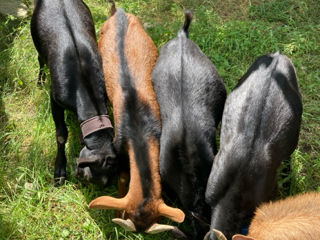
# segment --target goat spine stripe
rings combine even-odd
[[[113,128],[113,127],[108,115],[99,115],[101,116],[96,116],[84,121],[80,125],[82,132],[83,138],[84,138],[94,132],[104,129],[109,128]]]

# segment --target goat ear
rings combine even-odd
[[[237,234],[233,236],[232,239],[233,240],[255,240],[255,239],[250,237],[239,234]]]
[[[126,209],[127,204],[127,200],[124,198],[117,199],[117,198],[110,197],[106,196],[101,196],[103,197],[99,197],[92,201],[90,203],[88,207],[91,209],[113,209],[122,210]]]
[[[220,231],[216,229],[213,229],[213,231],[215,234],[218,240],[227,240],[227,239],[224,234]]]
[[[177,208],[173,208],[168,206],[164,203],[163,202],[159,204],[158,209],[160,215],[168,218],[175,222],[182,223],[184,221],[185,215],[183,211]]]
[[[175,227],[170,225],[158,224],[156,223],[154,224],[146,230],[145,229],[145,233],[151,234],[155,234],[166,231],[170,231],[174,229],[175,229]]]

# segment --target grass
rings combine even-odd
[[[67,150],[69,181],[59,189],[52,186],[53,166],[56,152],[55,131],[50,109],[49,94],[49,81],[42,89],[36,86],[38,70],[37,54],[32,42],[29,27],[31,12],[27,18],[21,19],[10,16],[0,16],[0,204],[0,239],[159,239],[170,238],[170,234],[152,236],[128,233],[114,225],[110,220],[113,216],[112,211],[87,210],[87,203],[97,196],[116,193],[116,187],[101,189],[93,185],[85,186],[73,177],[75,161],[81,147],[79,139],[79,127],[75,123],[73,114],[67,113],[67,120],[70,132]],[[193,10],[195,14],[194,20],[190,28],[190,38],[197,43],[206,55],[213,61],[226,84],[229,92],[258,56],[279,50],[290,57],[295,64],[303,97],[304,109],[299,145],[293,154],[291,164],[292,172],[285,180],[292,182],[288,193],[281,192],[285,195],[314,190],[320,191],[320,96],[320,23],[320,6],[317,0],[217,0],[213,1],[205,0],[169,0],[165,1],[147,0],[121,0],[116,5],[138,16],[148,26],[147,31],[159,48],[176,35],[184,19],[184,10],[188,8]],[[94,17],[97,33],[107,18],[110,6],[103,0],[86,0]]]

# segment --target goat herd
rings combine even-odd
[[[82,132],[84,146],[77,161],[76,174],[79,179],[105,185],[114,177],[118,177],[119,198],[103,196],[92,201],[88,208],[116,209],[119,217],[111,220],[129,231],[152,233],[171,231],[177,239],[254,239],[258,240],[287,239],[320,239],[320,196],[314,192],[263,205],[256,210],[259,205],[274,198],[277,191],[277,170],[283,161],[288,161],[298,142],[302,111],[302,101],[294,66],[288,58],[278,52],[260,57],[256,60],[226,99],[225,86],[215,67],[195,43],[188,38],[188,30],[193,15],[187,11],[185,23],[177,36],[162,47],[159,57],[156,46],[143,28],[138,18],[112,5],[111,16],[102,27],[98,46],[96,41],[95,30],[90,10],[81,0],[35,0],[35,7],[31,22],[32,37],[39,56],[40,71],[38,84],[42,84],[45,77],[43,66],[48,65],[51,77],[51,107],[56,128],[57,152],[54,174],[55,184],[62,184],[66,177],[66,162],[65,149],[68,133],[64,118],[64,110],[69,109],[76,113]],[[161,215],[181,224],[185,218],[185,212],[190,228],[182,231],[177,227],[157,223]],[[162,198],[162,187],[170,200],[177,201],[182,210],[168,206]],[[106,104],[109,100],[113,108],[114,130],[109,118]],[[216,130],[221,119],[220,149],[216,143]]]

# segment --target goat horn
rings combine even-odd
[[[197,220],[201,223],[200,224],[207,226],[210,226],[210,224],[206,222],[203,218],[195,213],[196,212],[190,211],[191,215]]]
[[[233,240],[255,240],[255,239],[250,237],[239,234],[237,234],[233,236],[232,239]]]
[[[227,240],[227,239],[224,234],[220,231],[215,229],[213,229],[213,231],[215,234],[218,240]],[[210,240],[210,232],[211,234],[210,230],[205,236],[203,239],[204,240]]]
[[[116,218],[112,219],[112,223],[113,221],[114,223],[119,225],[127,231],[134,232],[136,232],[136,228],[133,222],[129,219],[125,220],[120,218]]]
[[[215,229],[213,229],[213,231],[218,239],[219,240],[227,240],[227,239],[224,234],[220,231]]]
[[[92,208],[99,209],[112,209],[121,210],[125,209],[127,205],[127,201],[126,198],[121,198],[119,199],[107,196],[101,196],[103,197],[99,197],[90,202],[89,206],[88,206],[91,210]]]
[[[183,240],[187,240],[189,239],[185,234],[185,233],[181,231],[178,227],[174,227],[174,228],[171,232],[175,238]]]
[[[175,229],[175,227],[170,225],[160,224],[154,223],[156,224],[154,224],[146,230],[145,229],[145,233],[151,234],[155,234],[166,231],[170,231],[174,229]]]
[[[210,231],[208,232],[207,233],[203,239],[204,240],[210,240]]]
[[[168,218],[175,222],[182,223],[184,221],[185,215],[183,211],[177,208],[173,208],[168,206],[164,203],[160,203],[158,207],[158,212],[159,210],[160,215]]]

